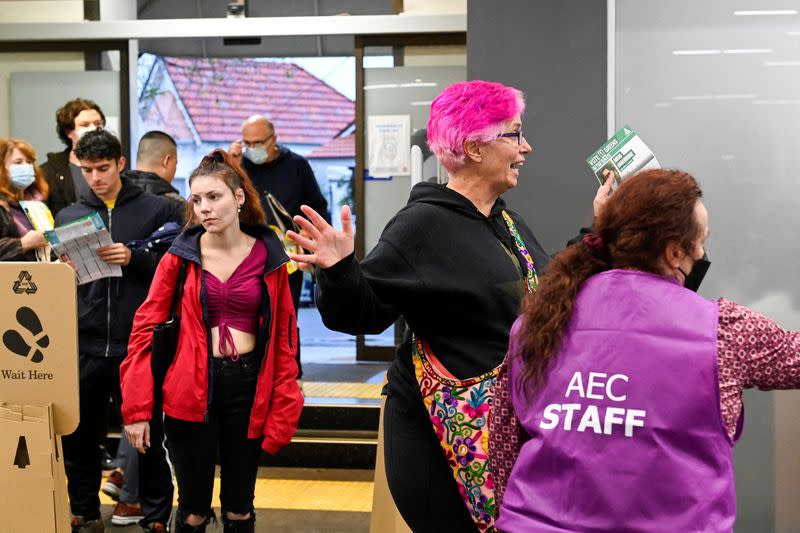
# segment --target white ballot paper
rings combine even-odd
[[[44,233],[58,257],[64,256],[72,261],[77,271],[78,285],[108,277],[122,277],[122,271],[120,265],[110,265],[97,256],[96,249],[114,243],[99,214],[95,213]]]
[[[647,146],[627,124],[585,160],[601,184],[603,184],[608,176],[612,176],[616,180],[611,188],[616,188],[624,179],[640,171],[660,168],[660,164]]]

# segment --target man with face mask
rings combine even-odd
[[[47,203],[54,216],[63,208],[76,202],[83,194],[87,193],[90,189],[82,174],[74,149],[78,141],[85,133],[105,126],[106,121],[105,116],[99,106],[94,101],[81,98],[76,98],[68,102],[56,111],[57,133],[62,142],[66,145],[66,149],[61,152],[47,153],[47,161],[40,167],[50,188],[50,195]]]
[[[230,154],[239,161],[258,192],[270,225],[277,225],[276,221],[267,199],[267,194],[272,194],[285,208],[292,217],[303,214],[300,209],[300,205],[307,205],[323,216],[329,221],[327,202],[321,192],[312,169],[305,158],[278,144],[274,125],[264,115],[254,115],[243,122],[241,130],[242,138],[232,144],[229,150]],[[303,272],[299,270],[289,274],[289,282],[296,312],[298,310],[303,278]],[[300,363],[300,351],[298,346],[297,362],[299,370],[298,379],[302,378],[302,369]]]

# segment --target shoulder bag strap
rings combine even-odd
[[[533,259],[519,233],[510,215],[503,209],[502,216],[515,242],[516,247],[526,263],[526,287],[529,292],[535,292],[538,287],[538,275],[534,264]]]
[[[184,286],[187,274],[188,263],[185,259],[181,258],[181,264],[174,291],[170,311],[170,317],[177,316],[180,306],[180,302],[182,298]]]

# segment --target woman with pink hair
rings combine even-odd
[[[522,132],[523,96],[519,90],[495,82],[470,81],[449,85],[431,104],[427,143],[449,173],[447,185],[423,182],[413,188],[407,205],[387,224],[375,248],[360,263],[354,256],[353,229],[349,207],[342,207],[342,232],[334,229],[306,205],[301,209],[310,218],[295,217],[303,232],[287,234],[309,252],[292,258],[318,266],[317,304],[327,327],[352,334],[380,333],[402,316],[413,333],[412,342],[402,345],[388,375],[384,421],[384,442],[386,473],[391,493],[402,516],[414,532],[492,531],[494,511],[493,484],[487,457],[486,414],[491,404],[492,382],[508,348],[509,330],[519,312],[521,298],[536,287],[538,273],[550,259],[523,220],[506,206],[501,194],[516,186],[522,164],[532,151]]]

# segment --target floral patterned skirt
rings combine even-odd
[[[416,376],[428,414],[443,451],[469,512],[479,531],[489,533],[497,532],[494,526],[495,507],[494,486],[488,454],[488,414],[493,401],[493,386],[498,373],[499,367],[480,376],[460,381],[444,368],[424,341],[414,336],[412,357]]]

